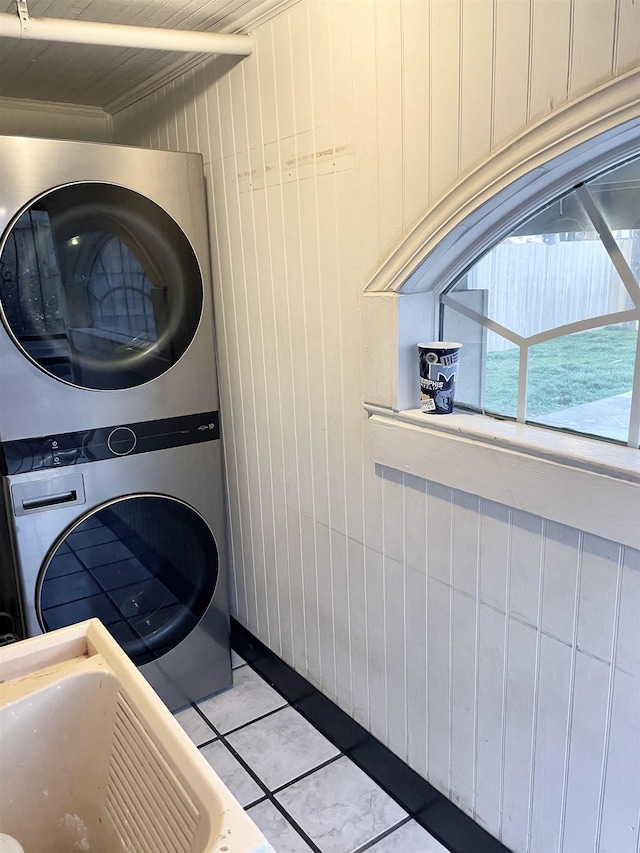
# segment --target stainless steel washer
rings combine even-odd
[[[29,636],[98,616],[172,710],[231,685],[227,591],[225,571],[222,470],[217,412],[201,414],[6,443],[2,445],[9,474],[3,480],[13,548]]]

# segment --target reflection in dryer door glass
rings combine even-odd
[[[195,511],[180,502],[156,496],[124,498],[94,513],[72,529],[59,545],[45,567],[40,588],[39,605],[43,629],[51,630],[93,617],[99,618],[136,664],[141,665],[159,657],[176,646],[196,627],[211,601],[217,582],[217,552],[214,539],[207,525]]]
[[[18,344],[37,365],[56,378],[83,387],[106,390],[133,387],[161,375],[182,356],[196,331],[202,305],[202,287],[198,264],[190,244],[176,223],[151,201],[122,188],[98,184],[77,184],[52,191],[23,212],[3,239],[0,255],[0,301],[4,321]]]
[[[48,213],[31,209],[21,216],[9,234],[0,257],[0,280],[2,287],[2,306],[7,323],[26,351],[35,361],[39,360],[53,373],[63,379],[70,379],[70,360],[66,338],[64,312],[60,310],[64,304],[60,272],[52,239]]]

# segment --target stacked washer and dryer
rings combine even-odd
[[[223,483],[211,291],[202,164],[200,156],[107,145],[0,136],[0,455],[5,531],[9,540],[3,574],[14,574],[19,599],[18,629],[29,636],[98,616],[172,710],[231,685],[228,602],[225,572]]]

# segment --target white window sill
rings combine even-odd
[[[533,426],[498,420],[473,413],[458,413],[442,416],[427,415],[418,410],[395,411],[372,405],[365,405],[369,418],[368,426],[370,455],[374,462],[526,511],[635,548],[640,548],[640,450],[570,435]]]

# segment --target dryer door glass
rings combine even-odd
[[[179,500],[153,495],[121,498],[86,515],[61,537],[42,569],[36,595],[39,619],[44,630],[52,630],[97,616],[138,666],[150,662],[176,647],[198,624],[213,598],[218,576],[218,554],[212,532],[200,514]]]
[[[4,322],[15,341],[29,359],[51,376],[73,385],[96,390],[112,390],[138,386],[164,373],[185,353],[197,329],[202,309],[202,277],[192,246],[176,222],[153,201],[122,187],[99,183],[79,183],[57,188],[34,201],[15,221],[0,243],[0,305]]]

